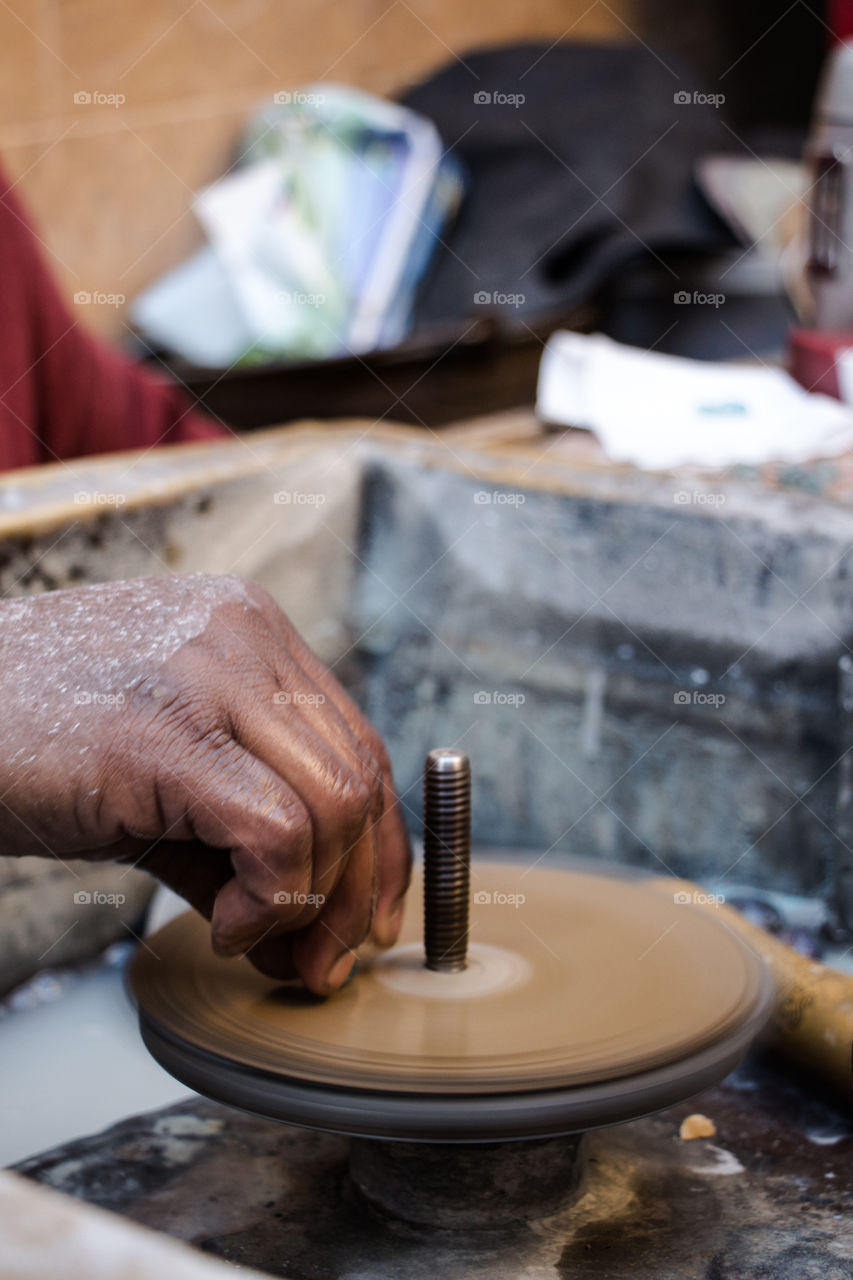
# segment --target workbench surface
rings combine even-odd
[[[853,1265],[853,1123],[765,1061],[754,1058],[715,1089],[660,1115],[592,1134],[585,1189],[571,1208],[529,1227],[504,1223],[480,1232],[425,1232],[380,1219],[358,1199],[347,1178],[347,1139],[283,1126],[202,1099],[132,1118],[108,1130],[31,1159],[16,1167],[19,1173],[187,1241],[222,1258],[292,1280],[439,1280],[479,1278],[642,1280],[851,1280]],[[678,1139],[680,1121],[694,1110],[714,1119],[717,1137],[687,1142]]]

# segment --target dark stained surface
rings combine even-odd
[[[491,1278],[639,1280],[849,1280],[853,1275],[853,1121],[767,1063],[755,1059],[713,1090],[658,1116],[591,1134],[585,1187],[571,1207],[531,1225],[512,1223],[500,1214],[491,1228],[474,1232],[413,1229],[378,1215],[360,1200],[348,1178],[346,1139],[278,1125],[201,1099],[127,1121],[109,1130],[24,1162],[18,1172],[188,1241],[225,1259],[295,1280]],[[717,1126],[717,1137],[684,1143],[678,1139],[678,1124],[693,1110],[709,1115]]]

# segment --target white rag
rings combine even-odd
[[[586,335],[560,331],[549,338],[540,365],[536,413],[545,421],[592,430],[610,458],[648,469],[665,469],[687,464],[716,469],[738,464],[756,465],[770,461],[801,463],[814,458],[834,457],[853,448],[853,407],[826,396],[808,392],[781,369],[699,361],[655,353],[617,343],[601,335]]]

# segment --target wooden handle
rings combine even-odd
[[[776,987],[777,997],[769,1029],[769,1041],[785,1056],[827,1080],[846,1102],[853,1105],[853,978],[802,955],[764,930],[748,921],[734,908],[713,902],[711,896],[689,881],[668,877],[655,877],[651,882],[654,888],[665,894],[686,893],[697,908],[713,913],[770,965]]]

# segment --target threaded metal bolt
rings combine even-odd
[[[457,972],[466,969],[467,942],[469,923],[470,866],[471,774],[467,756],[452,749],[435,749],[427,755],[424,778],[424,937],[427,969],[443,972]]]

